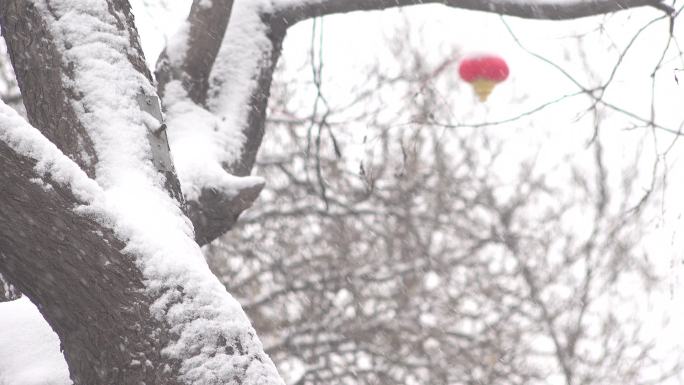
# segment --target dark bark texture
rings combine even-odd
[[[201,5],[201,1],[193,1],[187,22],[189,25],[187,49],[183,62],[178,66],[170,63],[167,50],[163,51],[159,59],[156,74],[159,95],[163,96],[165,86],[172,80],[180,80],[192,101],[199,105],[205,105],[209,84],[209,77],[226,30],[232,8],[233,0],[218,0],[212,1],[210,6]]]
[[[527,2],[514,0],[494,1],[472,0],[324,0],[317,2],[304,3],[297,5],[288,5],[275,12],[291,25],[306,19],[337,13],[343,13],[355,11],[361,11],[378,10],[401,6],[407,6],[429,4],[442,4],[450,7],[471,10],[488,12],[531,19],[558,20],[574,19],[583,17],[608,13],[641,6],[652,6],[671,14],[675,11],[661,0],[580,0],[561,3],[554,1],[533,1]]]
[[[192,200],[187,202],[188,206],[188,216],[191,220],[195,229],[195,239],[199,245],[204,245],[209,243],[222,235],[233,227],[241,213],[250,207],[259,195],[265,185],[261,184],[253,187],[240,190],[236,196],[226,196],[211,189],[203,189],[198,200]]]
[[[108,227],[73,211],[78,202],[68,188],[36,173],[34,160],[15,152],[4,143],[0,143],[0,273],[36,304],[46,320],[59,336],[72,379],[76,385],[114,384],[178,384],[179,364],[162,356],[161,351],[172,337],[168,332],[169,326],[151,316],[149,308],[155,299],[144,293],[143,276],[133,257],[122,252],[125,242],[116,238]],[[66,47],[58,47],[42,12],[25,0],[3,0],[0,4],[0,22],[27,111],[29,121],[93,178],[98,160],[97,150],[73,108],[82,98],[63,81],[72,77],[77,69],[59,53]],[[106,5],[116,20],[114,27],[127,30],[131,37],[128,57],[133,67],[152,81],[138,42],[129,3],[125,0],[109,0]],[[180,186],[167,161],[159,172],[166,175],[168,194],[181,198]],[[164,135],[150,144],[159,148],[151,155],[170,158]],[[163,159],[153,159],[155,165],[164,164]],[[48,186],[31,181],[43,180]]]
[[[97,156],[91,139],[77,118],[69,101],[78,98],[64,85],[62,75],[66,73],[61,56],[37,9],[29,1],[3,0],[0,4],[0,23],[24,102],[29,122],[60,148],[68,156],[83,168],[88,175],[93,177],[95,173],[94,168],[97,161]]]
[[[78,385],[107,384],[175,384],[177,365],[162,358],[160,352],[170,337],[163,331],[169,328],[153,318],[148,311],[152,299],[143,294],[143,278],[133,259],[120,251],[125,245],[108,230],[92,220],[76,214],[73,209],[78,200],[67,190],[48,179],[44,181],[49,187],[32,182],[32,178],[42,179],[34,170],[35,161],[19,155],[5,144],[0,142],[0,237],[0,271],[37,305],[46,320],[60,337],[61,345],[74,383]],[[169,363],[169,370],[165,371],[160,363]]]
[[[64,77],[72,79],[75,69],[72,63],[65,61],[60,52],[66,47],[58,47],[41,14],[31,3],[23,0],[3,0],[0,4],[0,23],[27,112],[29,122],[37,128],[63,152],[78,164],[90,177],[94,177],[98,156],[91,138],[76,115],[72,103],[78,102],[82,97],[64,83]],[[110,0],[108,3],[110,11],[117,21],[117,28],[127,31],[131,37],[129,59],[134,68],[152,82],[151,74],[146,65],[133,22],[130,6],[126,0]],[[173,170],[160,169],[166,179],[167,189],[170,195],[182,202],[182,195],[179,182]],[[166,154],[153,154],[155,165],[165,164],[159,157],[169,157],[168,143],[164,136],[161,145],[152,142],[150,146],[161,148]],[[119,18],[121,14],[125,15],[124,19]]]
[[[166,85],[173,80],[180,81],[192,101],[197,104],[206,108],[209,95],[209,79],[226,31],[233,3],[232,0],[213,1],[210,6],[200,6],[201,0],[194,0],[187,21],[189,25],[187,51],[181,63],[170,62],[168,53],[164,50],[157,64],[156,75],[158,83],[158,93],[163,96]],[[223,166],[227,173],[239,176],[245,176],[251,173],[264,132],[266,110],[269,97],[273,73],[279,57],[287,26],[280,20],[273,20],[273,15],[262,15],[262,19],[269,29],[269,38],[272,43],[271,52],[262,53],[269,58],[268,65],[259,69],[258,86],[251,96],[248,120],[244,133],[246,140],[241,159],[234,164],[227,164]],[[235,196],[226,196],[212,189],[203,189],[198,200],[188,202],[188,215],[194,225],[197,242],[201,245],[207,244],[231,229],[241,213],[252,205],[264,186],[259,185],[241,190]]]
[[[258,151],[262,141],[265,130],[266,111],[270,94],[270,89],[274,72],[280,56],[282,48],[282,44],[286,34],[287,26],[282,18],[277,15],[267,14],[261,16],[262,21],[268,26],[268,37],[271,42],[271,51],[262,53],[271,60],[265,62],[263,67],[259,69],[259,75],[257,81],[257,86],[254,92],[250,97],[250,106],[247,125],[243,133],[247,139],[243,150],[242,157],[237,163],[229,166],[229,172],[236,175],[249,175],[254,165]]]

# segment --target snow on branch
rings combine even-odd
[[[661,0],[489,0],[485,1],[481,0],[302,0],[276,0],[274,6],[278,14],[285,18],[290,25],[309,18],[331,14],[367,10],[379,10],[393,7],[426,4],[442,4],[452,7],[534,19],[550,19],[554,20],[571,19],[619,11],[624,9],[645,6],[652,6],[669,13],[675,11]]]
[[[95,181],[89,178],[77,164],[65,155],[50,141],[21,117],[16,111],[3,102],[0,102],[0,141],[6,144],[17,154],[33,159],[35,163],[34,170],[41,179],[34,179],[33,183],[38,183],[46,189],[51,189],[51,183],[55,183],[68,188],[75,198],[74,205],[92,202],[102,196],[103,191]]]
[[[148,310],[153,317],[167,327],[170,336],[161,354],[179,367],[179,382],[198,384],[230,383],[236,379],[245,384],[278,384],[282,382],[239,304],[210,271],[194,238],[193,230],[178,199],[169,195],[168,177],[175,176],[172,168],[155,158],[164,139],[155,142],[154,136],[164,133],[160,123],[144,104],[153,104],[155,92],[145,71],[140,70],[141,59],[127,1],[111,0],[33,0],[29,3],[35,8],[63,62],[63,76],[76,117],[86,130],[96,152],[95,175],[92,179],[35,130],[20,122],[3,107],[2,140],[20,154],[35,156],[38,169],[70,187],[78,198],[77,215],[97,221],[104,229],[109,229],[124,243],[123,254],[132,258],[141,273],[145,296],[154,300]],[[227,183],[234,187],[233,181],[218,180],[218,184]],[[35,52],[48,56],[54,52]],[[31,51],[24,56],[30,61]]]
[[[196,240],[201,244],[207,243],[229,230],[241,212],[248,208],[257,197],[264,184],[263,179],[249,176],[263,132],[265,110],[272,72],[284,33],[284,29],[276,33],[264,17],[273,11],[266,1],[238,2],[231,9],[232,1],[216,1],[209,3],[195,0],[187,21],[167,47],[158,64],[159,91],[164,97],[170,143],[182,189],[188,202],[188,212],[196,231]],[[202,57],[192,53],[196,47],[205,47]]]
[[[226,125],[226,121],[209,110],[194,103],[187,94],[179,81],[171,81],[167,86],[165,92],[166,112],[170,143],[182,189],[188,204],[188,214],[193,221],[196,233],[196,240],[202,244],[209,242],[229,229],[242,211],[248,208],[257,197],[264,184],[262,178],[246,176],[242,177],[230,174],[224,167],[238,157],[244,142],[244,137],[241,132]]]
[[[127,185],[131,187],[134,181],[144,184],[163,185],[168,182],[161,179],[159,173],[164,173],[167,179],[173,179],[173,166],[156,156],[154,151],[155,142],[165,142],[158,131],[161,123],[140,107],[141,98],[154,96],[156,92],[148,77],[149,73],[140,69],[141,57],[131,45],[131,31],[119,24],[128,17],[126,10],[108,6],[107,2],[90,0],[75,1],[36,1],[35,6],[40,10],[67,69],[63,75],[70,94],[79,96],[71,97],[77,119],[84,127],[93,144],[97,158],[95,166],[95,178],[103,187]]]
[[[165,49],[158,60],[156,72],[156,78],[158,82],[158,91],[162,97],[166,86],[171,80],[179,80],[192,101],[200,105],[204,105],[207,95],[209,75],[213,66],[230,18],[233,0],[215,0],[210,2],[195,0],[191,7],[189,16]]]
[[[83,170],[37,130],[25,121],[7,105],[0,104],[0,178],[3,182],[0,186],[0,238],[0,271],[9,281],[40,306],[40,311],[64,341],[79,341],[78,333],[73,333],[73,325],[84,324],[83,316],[93,325],[105,320],[114,320],[113,324],[95,338],[113,345],[123,340],[122,325],[130,325],[140,315],[133,304],[141,298],[131,293],[139,288],[128,285],[134,281],[140,282],[139,275],[130,269],[130,260],[121,254],[122,243],[109,231],[92,219],[77,213],[78,208],[102,200],[105,193],[96,182],[88,177]],[[66,358],[71,360],[74,376],[97,372],[110,352],[99,352],[67,343]],[[109,263],[108,272],[118,271],[117,279],[92,284],[94,280],[103,278],[103,262]],[[114,315],[107,315],[107,310],[123,303],[125,307]],[[129,349],[122,348],[116,355],[130,353]],[[65,383],[57,378],[48,378],[56,383]],[[93,300],[93,291],[98,293],[97,300]],[[62,370],[57,377],[64,377]],[[59,352],[59,347],[55,346],[54,351]]]

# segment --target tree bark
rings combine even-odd
[[[37,161],[16,152],[0,141],[0,197],[0,257],[0,271],[38,306],[44,317],[60,337],[63,351],[75,384],[178,383],[178,364],[164,359],[160,352],[169,340],[169,326],[151,316],[149,309],[154,299],[144,292],[143,276],[133,257],[121,251],[126,246],[111,230],[77,213],[73,209],[79,203],[68,187],[36,173]],[[62,55],[41,13],[32,2],[9,0],[0,3],[0,20],[30,122],[92,178],[96,175],[98,155],[90,135],[77,116],[73,105],[81,96],[64,82],[78,71]],[[132,48],[129,58],[133,66],[151,80],[136,39],[132,39]],[[126,20],[119,20],[118,28],[123,28],[133,19],[126,1],[112,1],[109,5],[113,13],[126,15]],[[174,174],[167,175],[171,195],[180,195],[180,189],[174,190]]]
[[[66,0],[7,0],[0,3],[0,21],[31,123],[41,128],[43,137],[4,104],[0,108],[0,273],[33,301],[59,337],[72,379],[76,385],[117,384],[246,383],[275,384],[282,383],[242,310],[209,270],[182,219],[183,200],[163,127],[154,106],[156,97],[135,30],[129,4],[126,0],[103,0],[88,2],[88,9]],[[110,75],[127,85],[118,99],[102,100],[99,87],[110,87],[105,78]],[[162,215],[158,208],[171,209],[172,225],[159,221],[159,230],[138,225],[135,220]],[[152,208],[133,203],[138,193],[155,199]],[[87,200],[77,180],[90,186]],[[127,150],[128,145],[136,145],[145,152]],[[74,178],[74,169],[85,172]],[[173,248],[165,245],[167,240],[175,242]],[[114,124],[102,117],[117,119]],[[123,117],[110,115],[118,111]],[[162,228],[171,234],[159,233]]]
[[[626,9],[643,6],[652,6],[669,13],[674,13],[673,9],[661,0],[576,0],[563,2],[553,1],[519,1],[515,0],[493,1],[467,0],[325,0],[321,1],[304,1],[300,3],[290,4],[286,3],[275,12],[281,16],[291,25],[309,18],[332,14],[359,11],[378,10],[401,6],[407,6],[427,4],[441,4],[456,8],[494,13],[531,19],[558,20],[566,20],[620,11]]]
[[[78,201],[70,191],[49,178],[45,179],[35,171],[36,161],[18,154],[4,143],[0,142],[0,197],[0,252],[0,271],[37,305],[46,320],[60,337],[62,349],[75,384],[117,384],[160,383],[176,384],[178,365],[163,359],[159,353],[168,341],[168,326],[153,318],[148,311],[153,299],[143,292],[143,276],[131,257],[121,253],[125,244],[114,236],[112,232],[91,220],[75,213],[72,208]],[[170,364],[168,370],[158,363]]]
[[[97,156],[91,139],[76,117],[70,102],[79,96],[72,94],[64,83],[62,75],[65,71],[60,55],[37,11],[31,2],[13,1],[3,1],[0,5],[0,22],[18,83],[22,93],[29,121],[34,127],[38,127],[44,135],[59,147],[64,153],[81,166],[91,178],[95,173],[94,168],[97,161]],[[45,37],[37,40],[36,36]]]
[[[234,0],[222,0],[212,1],[209,5],[205,5],[202,1],[194,0],[185,26],[187,35],[187,49],[180,60],[173,60],[170,55],[179,54],[175,52],[169,52],[167,47],[160,56],[155,73],[158,84],[158,93],[163,97],[166,85],[173,80],[180,80],[192,101],[200,105],[205,105],[209,84],[209,77],[220,47],[222,39],[225,34]]]
[[[175,57],[179,53],[170,53],[166,48],[157,63],[156,76],[158,80],[158,94],[164,95],[168,84],[173,81],[179,81],[186,92],[190,101],[214,114],[218,120],[222,119],[219,113],[211,110],[212,99],[217,95],[210,95],[210,81],[220,83],[226,81],[212,71],[222,46],[233,6],[233,0],[215,1],[208,5],[199,0],[194,0],[183,33],[187,50],[179,59]],[[267,36],[271,43],[268,49],[259,54],[268,59],[259,62],[264,65],[258,69],[254,90],[249,97],[248,116],[241,129],[245,139],[239,160],[231,162],[222,162],[221,166],[227,174],[238,176],[247,176],[251,173],[264,132],[265,118],[273,72],[277,63],[285,34],[286,26],[282,21],[274,20],[271,14],[263,13],[258,16],[267,30]],[[192,220],[196,235],[197,242],[201,245],[207,244],[231,229],[242,212],[251,206],[263,187],[263,183],[241,189],[236,193],[226,193],[210,186],[203,187],[197,199],[188,199],[188,216]],[[230,91],[231,84],[226,83],[224,87]]]

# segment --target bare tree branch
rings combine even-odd
[[[443,4],[450,7],[495,13],[533,19],[564,20],[608,13],[641,6],[652,6],[671,14],[674,10],[660,0],[577,0],[562,2],[551,0],[525,1],[507,0],[492,0],[488,1],[474,0],[324,0],[319,1],[285,2],[276,5],[279,9],[275,12],[287,21],[290,25],[309,18],[338,13],[343,13],[355,11],[380,10],[394,7],[427,4]]]
[[[139,44],[130,7],[127,0],[102,0],[88,2],[87,6],[66,0],[11,0],[0,3],[0,19],[31,119],[37,122],[52,119],[61,123],[56,129],[75,131],[68,139],[40,134],[6,105],[0,105],[0,196],[0,271],[37,305],[59,336],[74,384],[125,384],[238,383],[283,384],[240,306],[208,270],[183,211],[183,199],[170,156],[159,105]],[[75,156],[71,161],[60,148],[77,151],[88,147],[94,156]]]
[[[192,101],[200,105],[204,105],[209,87],[209,77],[226,30],[234,0],[221,0],[213,1],[208,4],[200,0],[194,0],[190,12],[182,31],[186,36],[184,41],[187,46],[185,52],[169,52],[169,46],[163,51],[158,61],[155,73],[158,84],[158,93],[163,97],[166,85],[173,80],[180,80]]]
[[[198,184],[194,175],[184,175],[183,157],[177,159],[181,181],[193,178],[193,184],[185,183],[183,187],[187,194],[190,190],[200,190],[189,196],[188,203],[189,215],[195,228],[196,240],[201,244],[207,243],[231,229],[241,212],[250,207],[263,187],[263,182],[254,182],[240,188],[215,182],[230,176],[249,176],[264,132],[265,117],[273,71],[276,65],[285,31],[283,22],[272,22],[271,16],[251,6],[237,4],[238,17],[251,17],[263,24],[264,38],[270,42],[267,46],[249,47],[258,51],[252,59],[257,67],[254,71],[254,79],[248,79],[251,89],[241,103],[245,103],[247,112],[243,121],[235,122],[242,129],[243,143],[238,159],[209,159],[223,169],[223,174]],[[220,138],[235,127],[226,127],[220,99],[227,93],[239,93],[234,84],[235,79],[228,79],[226,74],[234,70],[228,62],[235,53],[221,47],[230,45],[233,38],[246,40],[242,44],[251,42],[250,31],[243,31],[238,23],[231,31],[228,23],[233,1],[213,1],[208,7],[201,1],[195,0],[181,36],[177,36],[186,52],[171,52],[168,46],[158,62],[157,73],[160,95],[166,94],[170,86],[178,86],[174,82],[179,83],[189,100],[167,98],[166,103],[171,136],[180,128],[192,136],[191,128],[185,127],[185,123],[175,123],[174,106],[184,103],[193,103],[196,111],[209,116],[217,123],[212,128]],[[173,152],[183,152],[183,143],[178,144],[172,140]],[[215,69],[217,56],[224,67]],[[231,32],[225,37],[227,29]],[[187,111],[179,115],[186,115]]]
[[[149,309],[153,300],[143,292],[143,277],[132,256],[122,253],[125,244],[108,229],[91,219],[76,213],[73,208],[84,201],[76,196],[64,178],[69,171],[60,166],[59,153],[53,158],[32,158],[17,152],[17,148],[26,149],[31,153],[40,154],[35,144],[7,134],[4,130],[0,132],[0,178],[3,182],[0,186],[0,242],[0,271],[38,306],[44,317],[60,337],[61,344],[75,384],[162,382],[176,383],[172,377],[177,376],[178,366],[170,362],[168,374],[162,367],[155,368],[144,365],[121,367],[121,357],[146,357],[151,360],[161,360],[161,350],[169,340],[168,327],[151,316]],[[0,104],[0,127],[6,129],[13,126],[8,119],[7,106]],[[38,172],[36,165],[42,162],[53,166]],[[77,166],[72,163],[69,168],[77,171]],[[133,343],[132,335],[137,335],[137,342]],[[14,148],[5,142],[14,143]]]
[[[187,20],[182,33],[186,35],[179,38],[183,41],[185,52],[170,52],[168,47],[164,50],[157,63],[156,76],[158,83],[157,89],[160,96],[164,95],[166,87],[171,81],[179,81],[192,102],[205,108],[209,89],[209,78],[221,45],[230,17],[233,1],[229,0],[214,1],[207,5],[199,0],[194,0]],[[209,187],[203,189],[197,198],[188,201],[188,215],[194,226],[197,241],[201,244],[206,244],[231,228],[242,211],[249,208],[260,192],[263,184],[241,189],[235,193],[226,193],[218,189]]]

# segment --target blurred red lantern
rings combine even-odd
[[[495,55],[481,55],[466,58],[462,60],[459,69],[459,73],[462,79],[472,84],[475,92],[479,96],[480,101],[484,102],[497,84],[507,79],[509,72],[508,66],[504,59]]]

